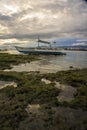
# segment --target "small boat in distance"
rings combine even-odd
[[[41,40],[38,38],[38,47],[23,47],[15,46],[15,47],[17,50],[18,51],[25,54],[29,54],[42,55],[66,55],[66,53],[62,52],[57,49],[51,47],[51,44],[50,42]],[[45,47],[40,47],[39,45],[40,43],[49,44],[50,46],[49,48]]]

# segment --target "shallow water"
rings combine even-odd
[[[57,97],[58,101],[61,102],[66,101],[70,101],[74,99],[74,95],[76,92],[76,88],[73,87],[69,85],[61,84],[60,82],[56,82],[55,80],[54,84],[55,82],[55,87],[61,90]],[[40,80],[46,84],[48,84],[53,83],[51,81],[44,78],[43,78]]]
[[[66,51],[67,54],[62,56],[41,56],[41,60],[30,62],[32,63],[20,64],[22,65],[12,66],[14,67],[10,70],[4,70],[7,71],[15,71],[19,72],[24,71],[40,71],[42,73],[51,73],[55,72],[54,73],[61,70],[66,70],[71,69],[68,67],[73,66],[75,68],[87,68],[87,51]]]
[[[12,86],[17,87],[17,84],[15,82],[9,81],[0,81],[0,89],[2,89],[8,86]]]

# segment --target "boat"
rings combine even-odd
[[[63,55],[67,54],[58,50],[59,49],[52,48],[50,42],[41,40],[38,38],[38,47],[30,47],[32,48],[28,47],[24,47],[16,46],[15,47],[17,50],[18,51],[25,54],[29,54],[42,55]],[[41,43],[48,44],[51,46],[49,48],[45,47],[40,47],[39,44]]]

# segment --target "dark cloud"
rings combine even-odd
[[[20,40],[27,39],[36,39],[37,35],[36,37],[36,34],[30,34],[32,35],[28,34],[9,34],[7,35],[0,35],[0,39],[22,39]]]
[[[6,21],[10,21],[11,19],[11,17],[9,16],[0,14],[0,20]]]

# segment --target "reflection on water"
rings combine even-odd
[[[61,56],[41,56],[41,60],[37,61],[32,61],[34,62],[19,65],[15,66],[13,66],[13,69],[7,71],[18,71],[18,72],[25,71],[40,71],[42,73],[56,72],[61,70],[65,70],[69,69],[70,66],[73,66],[75,68],[86,68],[87,66],[87,51],[67,51],[67,53],[66,51],[67,55]],[[8,70],[4,70],[6,71]]]

